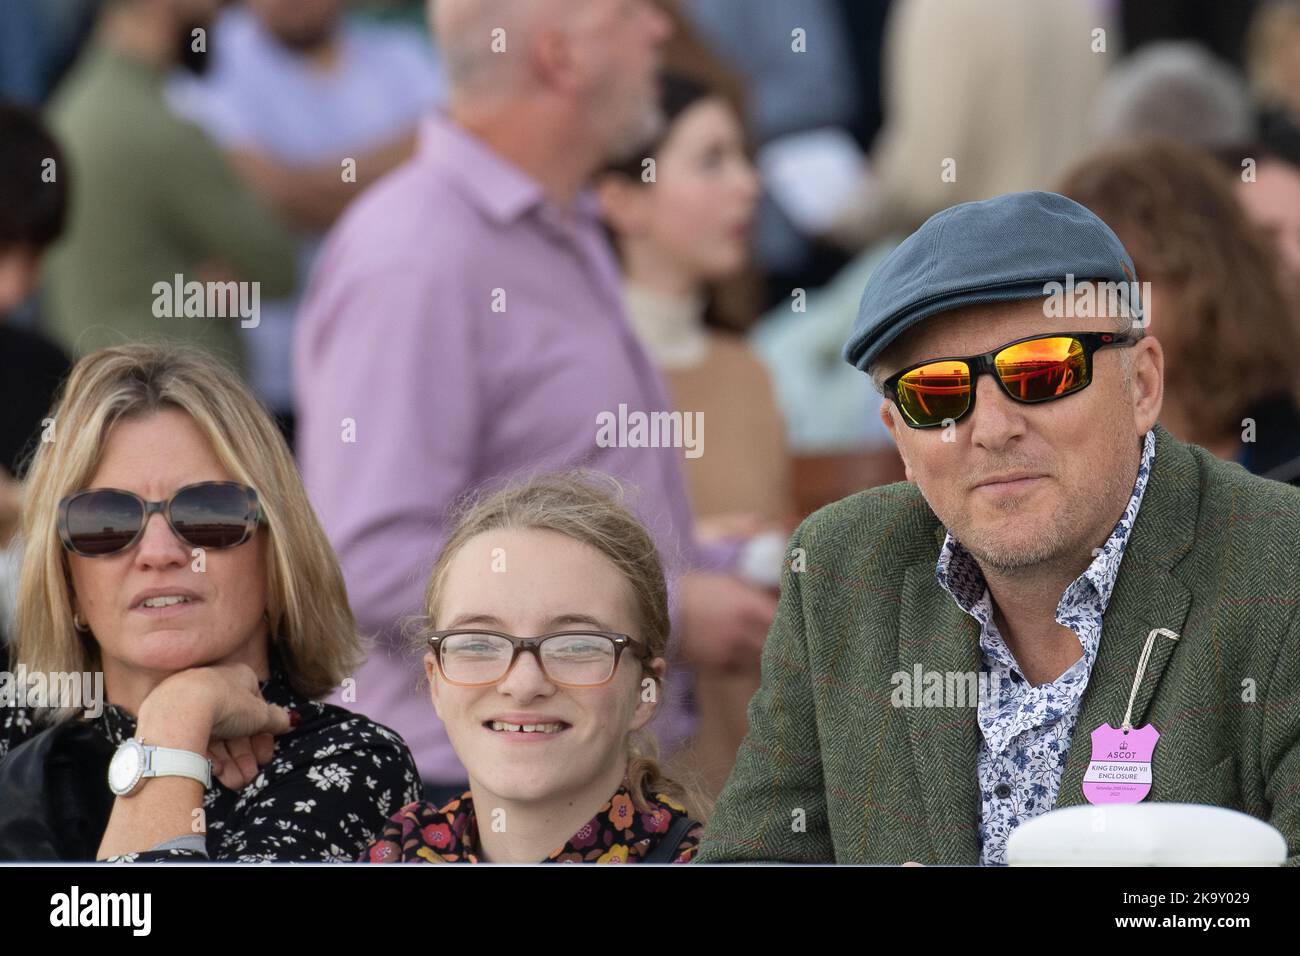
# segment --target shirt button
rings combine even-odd
[[[996,786],[994,790],[994,795],[1000,799],[1007,799],[1011,794],[1012,790],[1011,786],[1005,783],[1001,783]]]

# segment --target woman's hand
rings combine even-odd
[[[192,668],[169,676],[150,692],[139,708],[136,735],[148,744],[219,756],[219,778],[226,786],[243,786],[257,774],[257,759],[271,757],[272,735],[291,728],[289,712],[262,699],[256,673],[244,663]],[[152,781],[137,794],[116,799],[96,857],[101,860],[144,850],[176,836],[207,832],[203,816],[204,794],[201,782],[182,776],[165,776]]]
[[[261,767],[271,761],[274,751],[274,736],[268,732],[247,737],[232,738],[228,740],[211,739],[208,750],[208,756],[212,763],[212,773],[223,785],[232,790],[241,790],[255,779]]]
[[[270,762],[274,749],[274,735],[290,730],[291,722],[287,709],[264,701],[255,672],[244,663],[191,668],[168,677],[150,693],[140,708],[139,736],[152,743],[207,753],[213,764],[213,774],[229,789],[240,790],[257,776],[260,765]]]
[[[209,692],[215,704],[212,714],[211,737],[221,740],[244,738],[259,734],[275,735],[290,730],[290,716],[285,708],[267,702],[262,696],[256,674],[248,665],[240,663],[208,666],[181,673],[202,673],[207,679]]]

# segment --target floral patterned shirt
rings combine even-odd
[[[982,865],[1006,864],[1006,840],[1018,825],[1051,809],[1055,802],[1080,706],[1097,655],[1103,618],[1145,489],[1155,456],[1155,434],[1147,431],[1134,490],[1121,518],[1091,564],[1067,588],[1058,602],[1055,620],[1077,634],[1084,655],[1054,681],[1030,687],[995,623],[991,599],[983,574],[969,552],[949,533],[944,542],[936,568],[936,578],[960,607],[980,623],[981,678],[977,718],[981,736],[977,765],[981,799],[980,833]]]
[[[262,697],[297,714],[297,726],[276,738],[273,758],[244,789],[232,792],[214,777],[202,800],[207,833],[170,840],[148,850],[109,858],[108,862],[149,862],[199,860],[246,862],[350,862],[376,837],[394,808],[418,799],[421,787],[416,765],[402,738],[390,730],[342,708],[303,698],[293,691],[282,669],[273,664],[271,679],[261,684]],[[5,708],[0,714],[0,757],[41,729],[26,708]],[[135,717],[108,703],[96,720],[111,743],[118,744],[135,734]]]
[[[480,863],[478,828],[471,792],[467,792],[439,809],[424,801],[405,806],[390,819],[381,836],[360,858],[363,863]],[[641,863],[678,819],[685,817],[688,811],[662,793],[649,798],[650,812],[637,811],[627,786],[623,786],[564,845],[550,853],[543,863]],[[704,826],[698,822],[688,829],[678,845],[672,863],[689,863],[697,849]]]

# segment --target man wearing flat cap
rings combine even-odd
[[[1172,436],[1159,425],[1164,357],[1157,339],[1147,335],[1131,260],[1109,227],[1082,206],[1051,192],[1026,192],[955,206],[932,217],[882,263],[868,284],[845,356],[885,393],[882,415],[900,450],[908,480],[855,495],[815,512],[792,537],[779,608],[763,654],[761,687],[749,705],[749,731],[696,858],[702,862],[759,861],[997,865],[1007,862],[1007,839],[1017,826],[1051,809],[1084,803],[1164,801],[1232,807],[1266,820],[1283,834],[1291,864],[1300,860],[1300,488],[1262,479]]]

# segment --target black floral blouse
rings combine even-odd
[[[424,801],[407,805],[391,817],[380,836],[360,858],[361,863],[479,863],[478,827],[470,790],[466,792],[439,809]],[[649,798],[650,813],[637,811],[627,786],[622,786],[579,831],[541,863],[637,863],[643,860],[687,811],[662,793]],[[696,823],[681,838],[671,863],[688,863],[697,851],[704,824]]]
[[[260,685],[266,701],[288,708],[297,726],[276,738],[273,759],[240,791],[231,791],[214,777],[203,798],[207,834],[175,839],[150,850],[113,857],[106,862],[143,862],[201,860],[241,862],[351,862],[379,833],[394,809],[419,798],[421,790],[417,769],[405,742],[392,731],[344,708],[302,698],[292,690],[282,669],[273,663],[271,678]],[[0,718],[0,758],[44,727],[34,724],[29,708],[5,708]],[[135,734],[135,717],[108,703],[95,721],[114,745]]]

